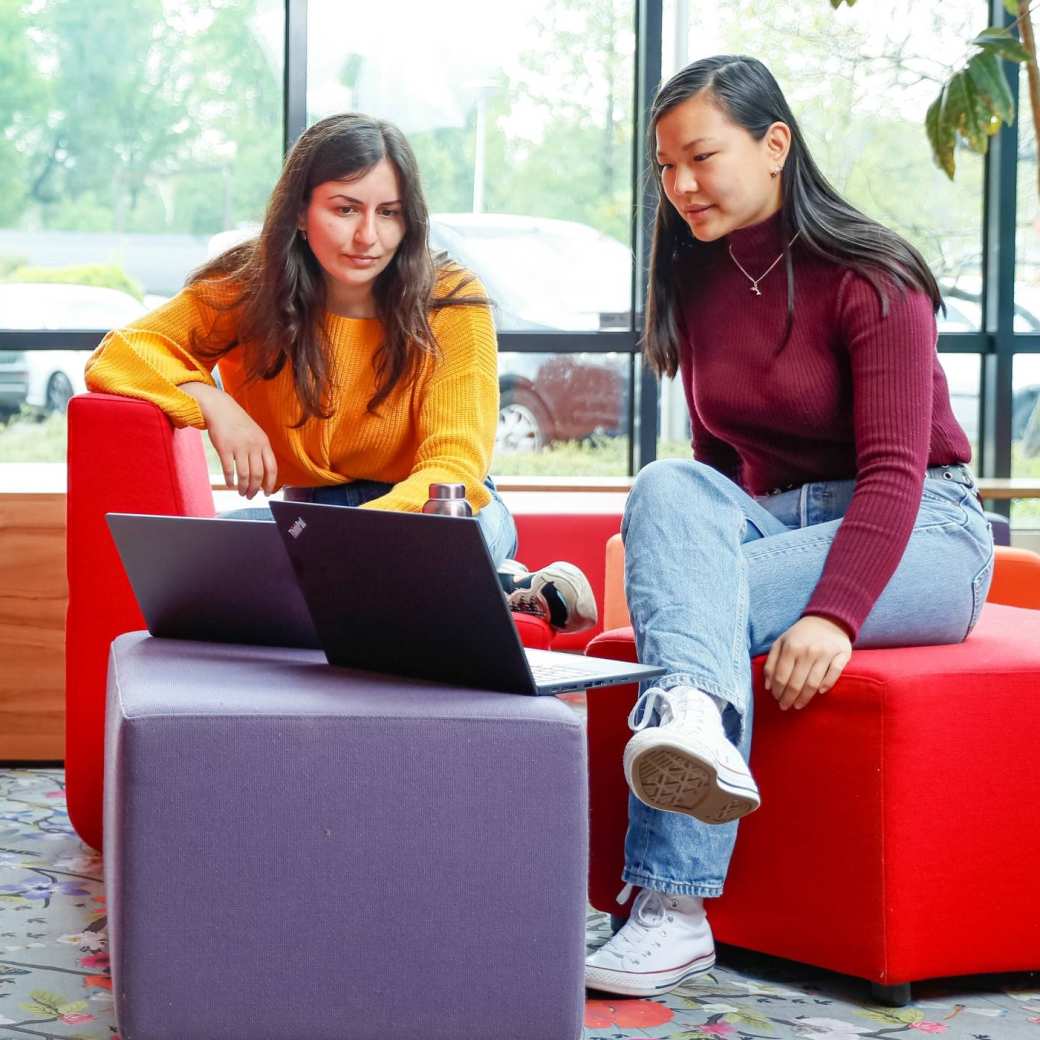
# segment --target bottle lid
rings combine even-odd
[[[465,485],[461,483],[431,483],[429,486],[429,498],[434,499],[465,499]]]

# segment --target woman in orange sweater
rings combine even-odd
[[[286,159],[258,238],[224,252],[192,274],[181,293],[133,325],[108,334],[86,366],[89,389],[152,400],[179,426],[206,428],[230,486],[248,499],[283,488],[289,499],[385,510],[421,511],[431,483],[462,483],[514,609],[539,614],[560,630],[575,630],[595,623],[595,605],[587,580],[573,565],[556,563],[532,575],[510,560],[516,549],[515,524],[488,477],[498,416],[497,348],[489,303],[478,280],[443,255],[432,257],[428,245],[428,215],[413,151],[396,126],[358,114],[341,114],[318,122],[303,133]],[[218,361],[221,386],[212,377]]]

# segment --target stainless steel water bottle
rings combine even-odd
[[[461,483],[431,483],[429,487],[429,498],[423,507],[422,512],[442,515],[468,517],[472,516],[472,510],[465,496],[465,485]]]

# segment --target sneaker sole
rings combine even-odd
[[[722,824],[738,819],[757,809],[761,802],[756,788],[741,784],[738,777],[721,773],[714,761],[688,750],[658,745],[626,757],[625,770],[629,785],[636,797],[652,808],[689,815],[705,823]]]
[[[628,972],[606,968],[586,968],[585,983],[588,989],[625,996],[645,996],[658,995],[669,992],[691,977],[708,971],[715,965],[716,955],[712,952],[670,972],[642,973]]]

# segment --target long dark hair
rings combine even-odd
[[[205,291],[209,282],[215,308],[234,311],[232,339],[215,331],[226,326],[219,320],[208,342],[193,343],[192,350],[209,358],[218,358],[240,343],[246,345],[247,379],[274,379],[289,362],[302,411],[296,426],[313,417],[329,419],[330,359],[323,321],[327,288],[320,263],[297,228],[314,187],[330,180],[361,178],[384,157],[394,166],[399,183],[405,232],[394,257],[373,285],[376,314],[384,326],[384,338],[376,356],[376,390],[367,407],[374,412],[401,380],[415,377],[424,357],[440,353],[429,320],[430,311],[452,305],[488,305],[486,297],[461,294],[472,279],[443,254],[432,257],[428,246],[429,218],[414,154],[402,132],[392,124],[360,114],[348,113],[325,118],[308,128],[291,148],[269,202],[259,237],[230,249],[191,273],[187,281]],[[438,278],[458,273],[450,293],[433,295]],[[230,303],[226,302],[228,284],[234,288]]]
[[[919,289],[931,298],[935,311],[942,306],[941,292],[925,260],[909,242],[854,208],[830,185],[812,158],[799,127],[775,78],[761,61],[741,55],[723,55],[702,59],[685,67],[662,86],[652,105],[648,131],[648,155],[656,156],[656,126],[665,113],[704,91],[731,121],[760,141],[774,122],[784,122],[791,130],[791,144],[782,175],[781,227],[787,282],[787,322],[780,349],[790,335],[794,311],[794,274],[789,242],[797,232],[801,244],[815,255],[856,271],[869,281],[879,295],[883,314],[889,312],[885,282],[904,288]],[[678,368],[680,337],[679,271],[683,260],[710,246],[697,240],[661,190],[660,167],[652,158],[652,175],[659,191],[651,253],[643,348],[654,371],[674,376]]]

